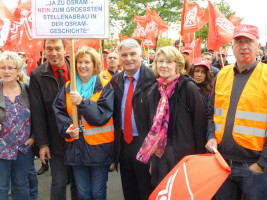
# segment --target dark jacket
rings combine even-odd
[[[212,63],[212,66],[217,68],[217,69],[221,70],[222,67],[219,63],[219,61],[214,62],[216,63]],[[224,65],[225,66],[230,65],[226,59],[226,61]]]
[[[50,151],[54,154],[60,155],[64,155],[65,147],[65,142],[63,138],[59,136],[55,115],[52,108],[53,102],[60,89],[56,78],[50,65],[47,60],[44,64],[38,67],[31,72],[30,84],[29,89],[29,95],[31,107],[32,125],[32,130],[36,137],[37,146],[41,147],[45,145],[49,145]],[[67,59],[67,65],[69,69],[69,62]]]
[[[205,153],[206,136],[207,126],[207,120],[206,113],[199,91],[192,78],[188,74],[180,77],[173,94],[175,96],[173,108],[175,108],[169,111],[172,112],[173,117],[172,118],[173,122],[172,131],[168,130],[168,133],[172,133],[172,142],[174,159],[177,164],[184,156],[194,154],[198,154]],[[158,83],[155,83],[150,89],[148,93],[149,111],[149,121],[150,127],[152,126],[154,114],[155,114],[157,109],[158,103],[161,97],[158,88]],[[153,169],[157,168],[152,163]],[[153,175],[151,179],[154,179]],[[154,174],[152,170],[152,175]]]
[[[133,94],[132,106],[133,108],[135,120],[139,136],[140,144],[140,148],[150,128],[148,122],[147,92],[150,88],[156,81],[154,74],[149,68],[144,65],[141,65],[140,70],[140,76]],[[123,77],[124,71],[118,74],[111,79],[111,83],[114,89],[114,111],[113,115],[115,130],[115,162],[117,163],[119,162],[121,143],[121,105],[124,89],[124,81]]]
[[[79,139],[66,143],[65,160],[65,164],[73,166],[83,165],[89,166],[110,165],[114,160],[114,142],[106,143],[98,145],[90,145],[86,142],[82,133],[79,134]],[[97,102],[97,103],[89,99],[83,99],[80,105],[77,106],[79,119],[81,119],[81,115],[83,115],[84,119],[92,125],[101,127],[103,125],[107,123],[112,116],[113,112],[114,91],[110,83],[104,88],[101,83],[99,77],[97,77],[94,92],[95,93],[103,90],[101,95]],[[70,135],[66,133],[67,129],[73,122],[68,113],[66,107],[66,92],[70,92],[70,85],[66,88],[62,88],[56,98],[53,105],[53,109],[55,113],[60,136],[69,139]]]

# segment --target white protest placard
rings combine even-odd
[[[32,0],[32,22],[33,38],[89,38],[102,39],[109,38],[109,0]]]

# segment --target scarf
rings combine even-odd
[[[164,153],[167,141],[167,133],[169,121],[169,103],[168,99],[173,93],[175,89],[175,86],[179,79],[179,74],[177,74],[167,79],[159,78],[157,79],[159,86],[158,88],[161,95],[161,99],[159,101],[156,113],[154,116],[153,120],[153,124],[151,128],[142,145],[142,146],[137,154],[136,159],[144,163],[147,163],[151,156],[154,154],[160,158],[163,154]]]
[[[83,86],[82,82],[78,74],[76,74],[76,88],[79,93],[81,96],[82,97],[86,97],[84,98],[89,99],[92,95],[94,91],[97,75],[93,75],[87,83]],[[71,88],[70,89],[71,91]]]

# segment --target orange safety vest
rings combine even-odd
[[[96,145],[113,142],[114,140],[114,131],[113,118],[110,119],[105,125],[101,126],[93,126],[84,120],[83,116],[81,116],[81,123],[84,128],[83,129],[83,135],[86,142],[91,145]],[[72,118],[72,104],[70,100],[70,93],[66,91],[66,101],[67,111],[71,118]],[[104,90],[102,90],[93,94],[90,98],[91,101],[97,102],[101,95],[103,91]],[[103,87],[104,88],[108,83],[108,81],[100,78],[101,83]],[[68,142],[70,142],[74,141],[74,137],[69,139],[64,139]],[[66,89],[69,83],[69,82],[66,83]]]
[[[264,144],[266,140],[267,132],[267,92],[266,88],[267,84],[267,64],[259,63],[256,67],[252,73],[245,86],[242,92],[237,106],[233,130],[233,138],[237,144],[245,148],[257,151],[262,151]],[[215,89],[214,112],[215,133],[217,141],[219,145],[224,135],[225,124],[230,103],[230,100],[234,78],[234,65],[230,65],[224,67],[220,72],[217,77]]]
[[[105,75],[108,81],[109,81],[109,83],[112,78],[112,76],[108,70],[104,70],[106,71],[102,71],[100,75],[102,77]],[[120,71],[122,70],[118,70],[118,73],[122,72]]]

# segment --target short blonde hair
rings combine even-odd
[[[101,60],[99,55],[95,49],[91,47],[85,46],[83,46],[83,47],[79,49],[75,55],[75,65],[76,67],[77,65],[77,60],[87,54],[90,55],[92,60],[94,64],[94,70],[93,74],[95,75],[99,75],[101,71]],[[77,69],[75,66],[76,69],[77,71]]]
[[[7,51],[3,52],[0,56],[0,66],[2,65],[4,61],[9,61],[16,66],[16,68],[21,70],[24,63],[20,56],[16,53],[14,52]]]
[[[172,60],[176,63],[177,67],[176,69],[176,73],[180,73],[182,75],[186,74],[185,67],[185,62],[184,58],[177,48],[176,48],[172,46],[164,46],[166,47],[162,47],[156,52],[155,61],[153,63],[152,69],[156,77],[158,78],[159,76],[157,69],[157,63],[159,55],[164,54],[168,59]]]

